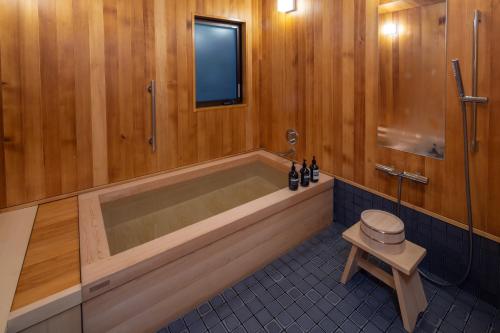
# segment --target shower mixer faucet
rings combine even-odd
[[[398,177],[398,183],[397,206],[397,211],[396,216],[400,217],[401,204],[402,198],[402,190],[403,180],[405,179],[426,185],[429,183],[428,177],[415,173],[404,171],[400,171],[393,167],[380,164],[375,165],[376,170],[387,173],[389,175]]]
[[[386,173],[392,176],[396,176],[416,182],[427,185],[429,181],[428,177],[426,177],[417,173],[415,173],[404,171],[397,170],[397,169],[391,166],[388,166],[380,164],[376,164],[375,167],[378,170]]]

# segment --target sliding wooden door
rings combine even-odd
[[[150,143],[152,135],[152,97],[153,91],[149,92],[148,87],[152,80],[156,81],[155,66],[154,1],[122,0],[103,0],[103,9],[105,66],[108,158],[109,176],[111,182],[135,177],[153,172],[157,169],[156,156]]]

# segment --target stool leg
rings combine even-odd
[[[355,273],[359,271],[358,260],[360,256],[363,251],[358,248],[358,247],[354,245],[353,244],[343,272],[341,279],[341,283],[346,284],[352,277]]]
[[[393,268],[392,270],[396,289],[401,312],[402,319],[404,327],[408,332],[412,332],[415,327],[419,313],[425,310],[427,306],[427,302],[420,277],[418,271],[415,271],[412,275],[408,276],[400,272]]]

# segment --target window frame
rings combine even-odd
[[[193,18],[193,45],[194,81],[194,98],[195,110],[200,110],[217,107],[230,107],[243,106],[244,104],[245,91],[244,64],[244,51],[245,47],[244,43],[245,39],[245,22],[243,21],[227,19],[223,18],[194,15]],[[234,99],[228,99],[212,101],[205,101],[199,102],[197,98],[197,86],[196,82],[197,78],[196,59],[196,23],[201,23],[214,26],[235,28],[237,32],[236,35],[237,50],[236,57],[236,68],[238,96]]]

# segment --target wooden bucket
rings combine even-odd
[[[361,221],[360,228],[362,236],[369,245],[375,249],[388,253],[394,254],[401,253],[404,249],[405,234],[404,225],[401,219],[390,213],[379,210],[367,210],[361,213]]]

